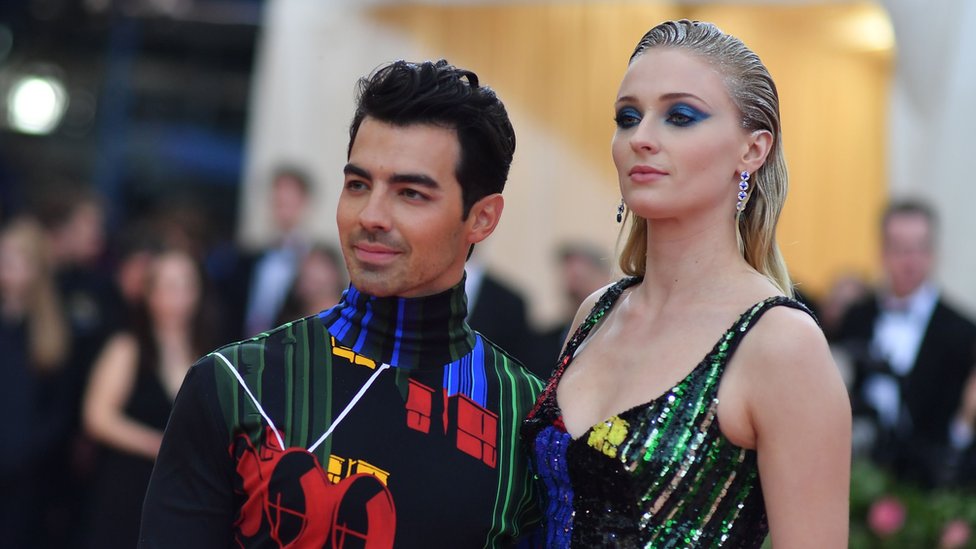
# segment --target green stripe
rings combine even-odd
[[[286,443],[289,447],[301,444],[301,435],[294,427],[294,414],[293,407],[294,403],[295,363],[294,357],[295,351],[292,325],[288,324],[283,330],[282,345],[284,360],[282,369],[284,378],[283,389],[284,393],[283,397],[284,423],[282,428],[287,429],[285,434]]]
[[[493,356],[496,360],[493,364],[499,383],[499,429],[508,429],[499,433],[498,464],[498,476],[499,480],[494,509],[492,535],[486,546],[494,547],[498,536],[509,529],[508,513],[512,503],[515,469],[518,448],[517,440],[521,418],[519,411],[519,388],[518,381],[512,372],[514,366],[503,353],[496,352],[493,348]],[[500,359],[501,365],[496,361]]]
[[[504,528],[504,524],[498,525],[499,518],[504,522],[504,505],[500,511],[500,504],[502,499],[503,483],[503,474],[501,469],[503,461],[501,458],[501,447],[503,439],[502,434],[500,430],[503,424],[502,416],[505,410],[504,403],[504,389],[505,385],[501,375],[502,373],[496,362],[498,355],[492,347],[492,366],[498,382],[499,390],[499,420],[498,424],[499,430],[499,448],[497,449],[498,479],[492,517],[492,526],[489,530],[489,536],[486,540],[485,547],[494,547],[495,542],[500,531]]]
[[[297,337],[296,350],[299,369],[299,374],[294,394],[299,395],[304,395],[308,394],[309,367],[310,359],[308,330],[307,321],[300,324],[300,329],[296,330]],[[308,428],[309,416],[309,398],[298,398],[297,423],[294,427],[295,435],[301,437],[300,444],[304,449],[310,445]]]
[[[333,398],[333,358],[329,335],[317,318],[312,318],[311,323],[311,336],[313,340],[312,349],[316,350],[316,357],[311,361],[316,369],[312,374],[313,379],[307,400],[311,400],[314,395],[317,405],[315,415],[311,417],[311,424],[309,446],[328,429],[332,421],[332,412],[331,405]],[[328,459],[331,454],[331,436],[317,448],[315,453],[323,467],[327,470],[328,466]]]

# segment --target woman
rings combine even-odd
[[[647,32],[635,49],[615,103],[617,129],[611,146],[623,199],[617,219],[626,211],[630,228],[619,262],[628,277],[593,295],[582,305],[556,371],[522,429],[544,486],[548,547],[760,547],[769,530],[774,548],[846,547],[850,445],[850,409],[847,394],[818,325],[803,307],[791,298],[791,284],[774,241],[775,226],[785,198],[786,172],[781,145],[777,94],[765,66],[739,40],[706,23],[683,21],[666,22]]]
[[[48,254],[47,242],[39,225],[33,220],[21,218],[0,229],[0,359],[0,373],[4,381],[0,388],[0,415],[5,418],[0,429],[3,450],[0,454],[0,492],[3,496],[0,506],[0,536],[5,547],[27,547],[36,543],[46,507],[39,497],[38,485],[44,481],[36,465],[38,460],[56,446],[57,426],[63,422],[44,401],[45,389],[59,373],[68,354],[70,337],[67,322],[63,315]]]
[[[202,277],[194,260],[185,252],[167,251],[153,258],[149,268],[143,308],[132,330],[115,335],[110,339],[94,364],[84,400],[84,422],[88,433],[105,448],[93,481],[90,528],[86,541],[90,547],[135,547],[138,536],[142,502],[172,404],[183,378],[196,357],[206,352],[211,347],[201,339],[209,333],[201,324]]]
[[[333,306],[338,303],[346,286],[343,263],[340,252],[331,245],[320,243],[311,247],[299,265],[298,272],[286,297],[281,311],[277,317],[275,325],[279,325],[318,313]]]

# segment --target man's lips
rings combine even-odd
[[[398,249],[377,244],[365,243],[354,244],[353,248],[356,258],[361,262],[373,264],[381,264],[390,262],[397,258],[401,253]]]

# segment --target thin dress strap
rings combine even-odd
[[[745,336],[765,313],[775,307],[784,306],[802,311],[810,315],[819,326],[819,321],[813,312],[804,304],[794,299],[781,295],[767,298],[751,307],[745,312],[741,314],[739,318],[716,345],[710,356],[720,356],[722,360],[721,371],[727,365],[729,360]]]

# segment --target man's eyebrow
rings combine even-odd
[[[362,168],[351,163],[347,163],[343,169],[343,173],[347,175],[352,175],[360,177],[372,181],[372,176],[369,171]]]
[[[433,178],[424,174],[405,173],[403,174],[396,174],[391,177],[391,183],[414,184],[432,188],[440,188],[440,184]]]
[[[390,182],[396,184],[410,184],[419,185],[435,189],[442,187],[435,179],[425,174],[417,173],[403,173],[401,174],[395,174],[390,178]],[[350,175],[362,178],[370,181],[374,180],[372,174],[367,170],[352,163],[348,163],[344,166],[343,171],[346,175]]]

